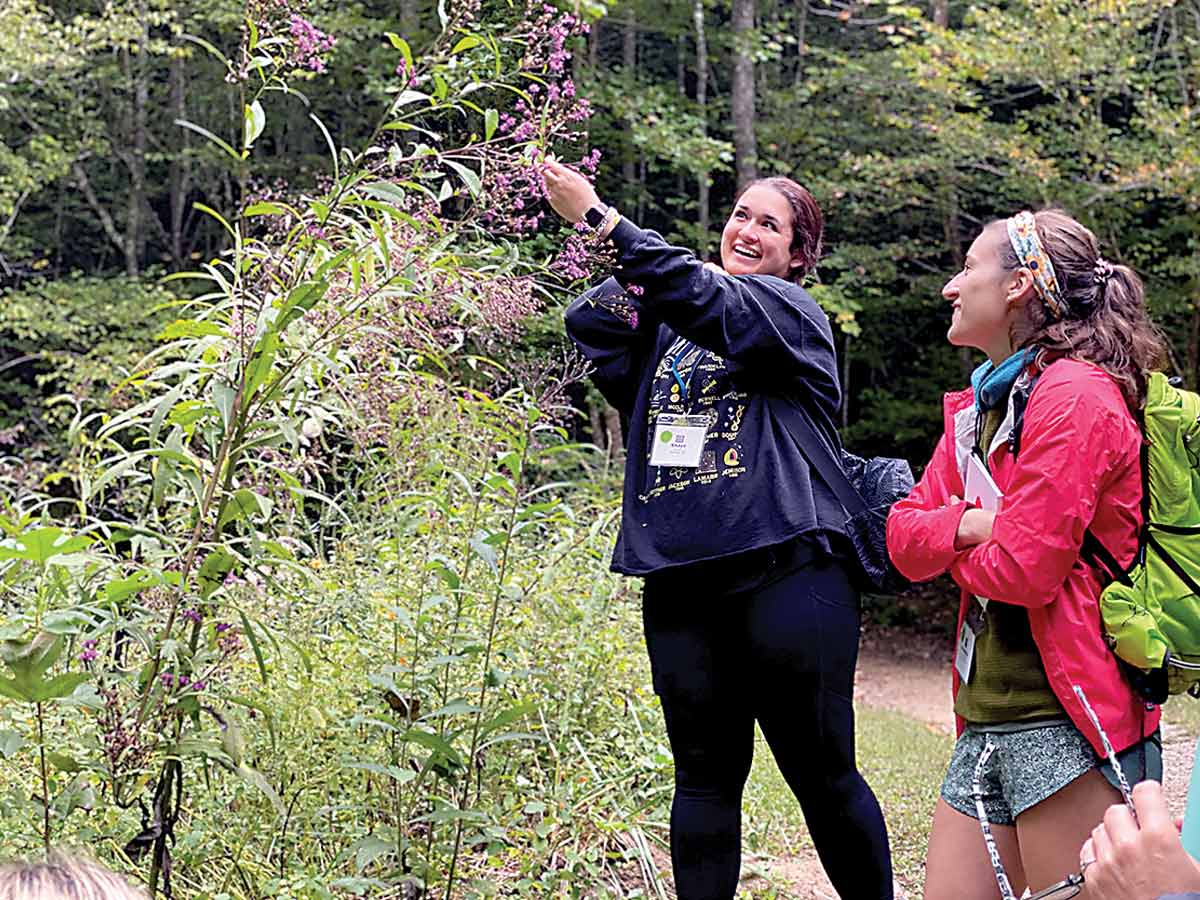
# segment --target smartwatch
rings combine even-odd
[[[601,226],[610,207],[602,203],[600,203],[587,210],[584,214],[584,220],[587,225],[594,230]]]

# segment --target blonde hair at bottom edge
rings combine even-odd
[[[147,896],[144,892],[130,885],[125,879],[87,858],[53,851],[46,860],[37,862],[14,862],[0,866],[0,900],[146,900]]]

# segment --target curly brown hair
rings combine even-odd
[[[1163,334],[1147,317],[1143,282],[1128,266],[1102,263],[1095,234],[1061,209],[1049,208],[1033,213],[1038,236],[1053,265],[1068,312],[1063,318],[1056,318],[1042,301],[1027,303],[1025,319],[1013,330],[1013,348],[1036,347],[1035,363],[1040,371],[1054,361],[1066,357],[1089,362],[1103,369],[1116,381],[1130,410],[1136,412],[1145,404],[1148,373],[1165,367],[1168,348]],[[1022,267],[1018,256],[1006,241],[999,251],[1003,268],[1013,270]]]

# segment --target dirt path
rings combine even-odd
[[[856,678],[856,700],[861,706],[897,711],[950,735],[955,730],[951,706],[949,653],[944,639],[924,639],[909,632],[871,633],[864,638]],[[787,860],[749,860],[748,869],[756,868],[770,872],[770,882],[786,896],[806,900],[839,900],[812,850]],[[1163,725],[1163,743],[1165,776],[1164,787],[1175,814],[1182,815],[1185,796],[1193,761],[1194,736],[1179,727]],[[757,896],[759,888],[754,879],[746,879],[743,884]],[[907,896],[898,889],[897,898],[903,900]]]

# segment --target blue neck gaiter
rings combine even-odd
[[[972,372],[971,381],[977,410],[982,413],[993,408],[1005,400],[1017,378],[1027,365],[1029,354],[1028,350],[1022,349],[1010,356],[998,366],[994,366],[990,360],[984,362]]]

